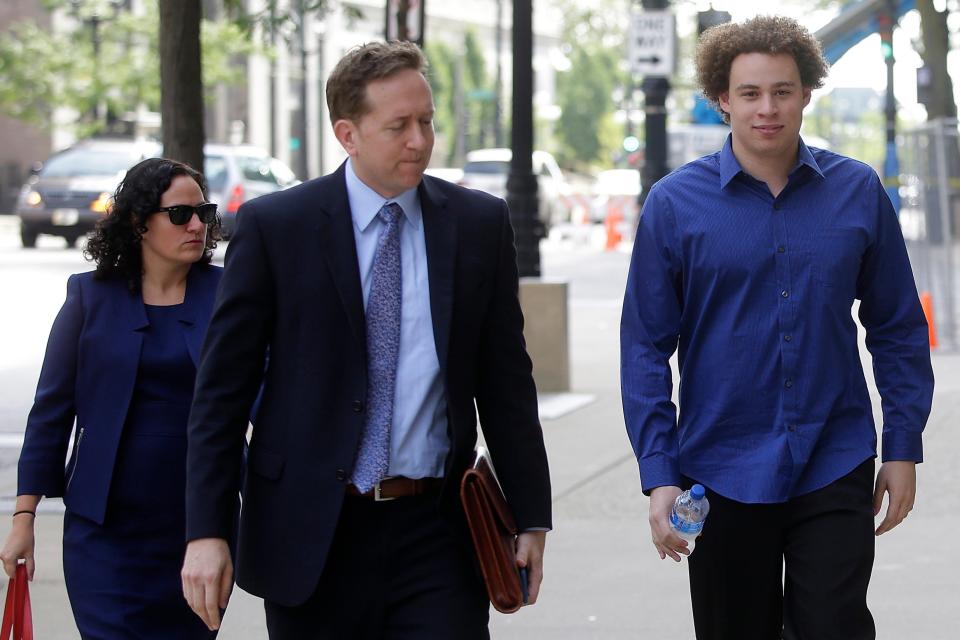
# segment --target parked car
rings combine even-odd
[[[442,179],[455,184],[460,184],[463,178],[463,170],[459,168],[437,167],[429,167],[425,170],[425,174]]]
[[[626,220],[634,220],[637,208],[637,199],[641,190],[640,172],[635,169],[613,169],[599,172],[596,177],[592,191],[593,195],[590,210],[590,222],[600,223],[604,222],[609,214],[619,213]]]
[[[236,214],[241,204],[255,197],[287,188],[299,183],[293,171],[282,162],[258,147],[246,145],[230,145],[208,144],[205,148],[205,158],[204,175],[207,182],[210,201],[218,203],[221,220],[221,230],[224,238],[229,238],[236,230]]]
[[[554,223],[569,220],[569,211],[564,202],[563,197],[568,195],[570,190],[562,172],[551,154],[545,151],[535,150],[532,156],[533,172],[538,178],[539,218],[547,228]],[[473,150],[467,154],[460,185],[481,190],[501,198],[506,198],[506,185],[512,157],[512,150],[503,148]]]
[[[104,139],[91,139],[80,142],[48,158],[37,172],[31,176],[21,190],[15,209],[21,223],[21,242],[26,249],[35,247],[38,235],[43,234],[64,237],[69,245],[74,245],[92,229],[106,210],[109,200],[127,169],[141,160],[159,154],[161,146],[154,142]]]

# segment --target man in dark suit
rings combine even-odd
[[[247,203],[241,211],[205,346],[190,420],[187,493],[188,544],[183,572],[185,598],[212,629],[218,626],[232,583],[232,562],[226,542],[247,417],[262,383],[262,398],[250,444],[237,558],[237,583],[264,599],[270,638],[487,638],[488,604],[458,500],[460,479],[477,441],[477,412],[507,499],[518,522],[517,565],[529,568],[531,603],[539,592],[545,536],[551,525],[549,477],[529,358],[525,352],[512,231],[504,201],[423,175],[432,153],[434,108],[421,51],[409,43],[372,43],[348,52],[328,79],[327,97],[334,133],[350,157],[334,174]]]

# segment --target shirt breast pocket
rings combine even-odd
[[[821,285],[853,294],[855,291],[862,257],[866,244],[865,234],[862,229],[837,227],[825,230],[820,239],[811,250],[812,271]]]

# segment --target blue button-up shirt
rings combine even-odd
[[[372,270],[378,239],[387,226],[377,214],[386,203],[395,202],[403,208],[404,220],[400,232],[402,281],[401,333],[398,359],[394,410],[391,433],[389,475],[401,475],[413,478],[443,476],[445,458],[450,446],[447,428],[445,387],[441,378],[434,336],[430,301],[427,256],[421,208],[417,189],[411,189],[394,198],[386,199],[358,179],[349,160],[345,172],[348,197],[353,221],[364,303],[368,301],[372,284]]]
[[[868,165],[830,152],[799,145],[798,160],[783,191],[775,199],[766,185],[745,173],[734,156],[729,138],[721,151],[685,165],[653,186],[645,203],[636,236],[621,322],[621,384],[627,430],[639,464],[643,490],[679,484],[682,474],[729,498],[746,503],[778,503],[827,485],[876,455],[877,436],[851,312],[855,298],[883,404],[883,460],[922,460],[921,435],[930,410],[933,386],[927,330],[896,214],[875,172]],[[679,419],[673,402],[669,358],[677,350],[680,370]]]

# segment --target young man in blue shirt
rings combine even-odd
[[[865,600],[874,557],[874,538],[898,525],[912,508],[916,486],[915,464],[922,460],[921,435],[929,413],[933,387],[927,331],[897,217],[876,173],[866,164],[804,144],[799,135],[803,109],[828,72],[815,37],[793,20],[761,16],[741,24],[721,25],[703,34],[697,52],[698,78],[706,96],[721,110],[732,131],[722,150],[681,167],[655,185],[644,206],[638,228],[624,304],[621,330],[622,392],[627,430],[639,462],[642,488],[650,497],[649,524],[660,558],[688,555],[687,543],[670,530],[668,516],[676,496],[694,481],[706,486],[712,510],[688,564],[697,639],[762,640],[777,638],[874,639],[876,630]],[[851,312],[856,299],[883,406],[882,465],[874,483],[877,436]],[[669,358],[678,350],[680,375],[679,416],[673,403]],[[874,525],[886,494],[888,505],[881,523]]]

